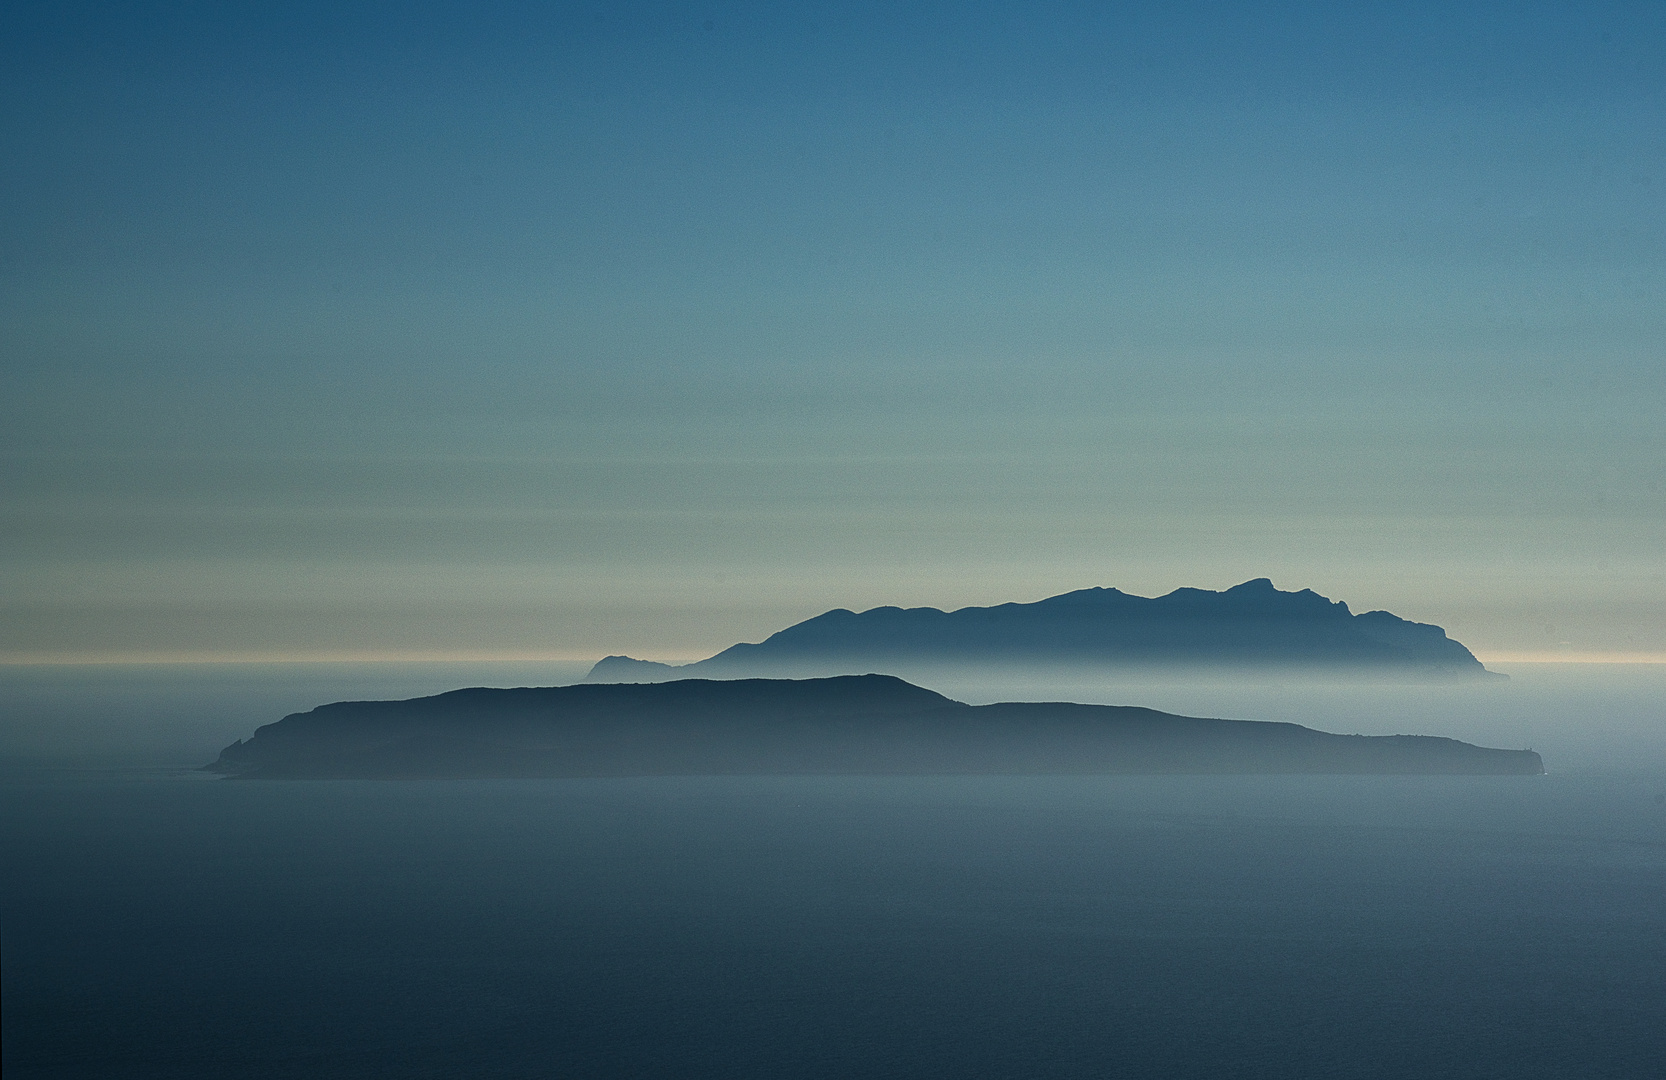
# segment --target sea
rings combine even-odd
[[[329,700],[416,696],[465,685],[549,685],[577,679],[571,665],[223,665],[0,668],[0,1049],[7,1078],[633,1077],[658,1078],[1652,1078],[1666,1077],[1666,665],[1499,664],[1509,680],[1436,686],[1233,680],[934,685],[963,700],[1066,698],[1143,705],[1196,715],[1289,720],[1332,731],[1437,734],[1542,753],[1542,777],[725,777],[413,782],[228,781],[196,769],[258,725]]]

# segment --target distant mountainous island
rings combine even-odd
[[[1118,774],[1163,773],[1540,774],[1543,761],[1532,751],[1490,749],[1440,737],[1336,735],[1286,723],[1184,717],[1136,707],[1051,703],[964,704],[888,675],[863,675],[811,680],[709,680],[513,689],[467,689],[406,701],[340,702],[286,717],[227,747],[207,769],[240,778],[477,778],[757,774]]]
[[[839,608],[781,630],[758,644],[737,644],[705,660],[677,667],[618,655],[604,658],[585,676],[588,682],[648,682],[687,678],[814,677],[875,672],[926,673],[937,667],[1154,667],[1301,668],[1421,677],[1492,676],[1468,649],[1434,625],[1408,621],[1383,610],[1354,615],[1343,601],[1333,601],[1312,591],[1280,592],[1268,578],[1258,578],[1220,592],[1185,587],[1156,598],[1139,597],[1111,588],[1090,588],[1030,603],[956,609],[879,607],[859,613]]]

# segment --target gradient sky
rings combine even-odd
[[[1483,657],[1666,654],[1666,4],[1545,4],[93,4],[4,4],[0,39],[0,660],[425,656],[695,659],[835,606],[998,604],[1099,584],[1147,594],[1261,577],[1444,626]]]

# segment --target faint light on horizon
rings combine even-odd
[[[98,665],[121,665],[284,664],[531,663],[592,664],[601,658],[593,650],[581,654],[543,651],[489,650],[363,650],[345,651],[319,650],[223,650],[116,651],[25,651],[0,654],[0,667]]]
[[[504,663],[594,664],[603,657],[598,651],[456,650],[256,650],[26,651],[0,653],[0,667],[99,665],[131,665],[180,666],[214,664],[387,664]],[[1666,664],[1666,652],[1539,650],[1493,652],[1470,650],[1483,665],[1504,664]],[[670,655],[655,652],[651,659],[677,666],[707,658],[703,655],[685,654]]]

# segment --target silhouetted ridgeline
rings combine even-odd
[[[227,748],[209,769],[248,778],[426,778],[750,774],[1048,774],[1169,773],[1539,774],[1544,770],[1535,752],[1483,748],[1444,738],[1402,735],[1377,737],[1329,734],[1292,724],[1184,717],[1141,708],[1057,703],[966,705],[890,676],[868,675],[812,680],[711,680],[515,689],[467,689],[410,701],[337,703],[286,717]]]
[[[1262,577],[1221,592],[1184,588],[1154,599],[1098,588],[1071,592],[1033,603],[956,609],[881,607],[858,613],[839,608],[785,629],[756,644],[737,644],[706,660],[677,667],[620,656],[605,657],[586,677],[591,682],[647,682],[678,678],[809,677],[881,671],[896,673],[925,672],[936,666],[1106,666],[1291,667],[1427,677],[1492,676],[1463,645],[1449,638],[1439,626],[1410,622],[1383,610],[1354,615],[1343,601],[1334,602],[1310,590],[1283,593]]]

